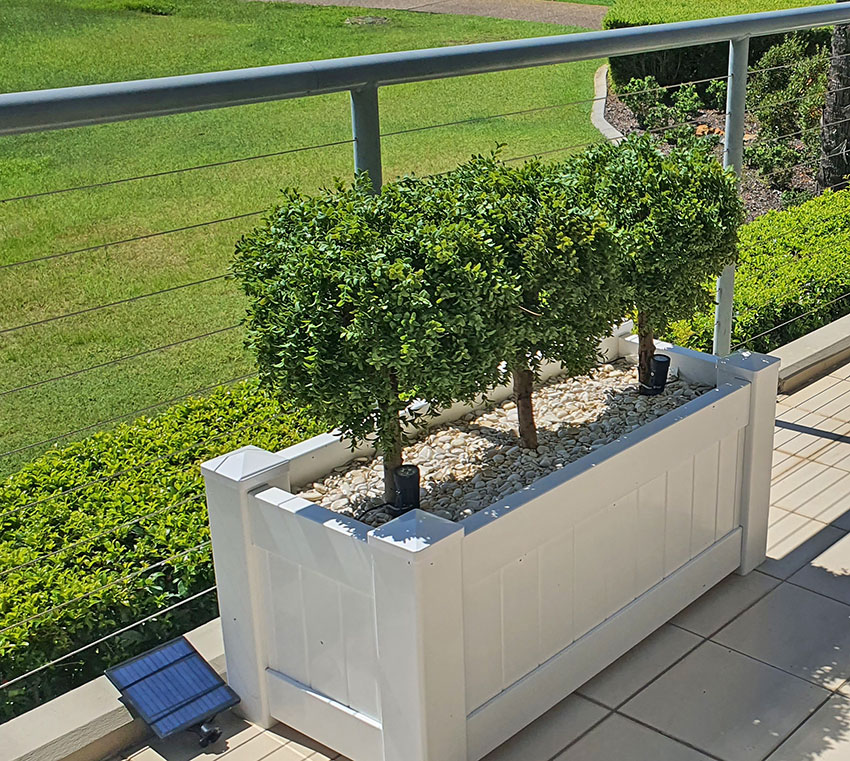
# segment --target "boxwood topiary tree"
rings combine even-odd
[[[598,360],[599,341],[623,315],[625,307],[619,282],[619,250],[600,213],[579,203],[579,193],[561,170],[535,160],[518,167],[505,166],[495,155],[475,158],[451,172],[429,181],[434,189],[428,196],[434,204],[420,206],[421,215],[447,215],[454,220],[473,219],[493,242],[494,269],[499,271],[513,300],[501,300],[510,335],[502,354],[504,372],[512,379],[518,414],[519,433],[523,446],[536,449],[538,442],[532,402],[533,383],[544,360],[559,361],[572,375],[588,371]]]
[[[459,400],[469,400],[495,382],[508,331],[502,303],[511,287],[493,270],[498,258],[491,242],[470,220],[426,221],[417,213],[425,186],[414,178],[388,185],[376,196],[363,176],[354,185],[310,197],[291,190],[258,228],[238,242],[234,270],[250,300],[248,311],[249,343],[257,356],[261,380],[290,405],[302,406],[355,443],[376,435],[376,445],[383,456],[385,501],[394,501],[393,471],[400,465],[405,434],[399,416],[414,399],[426,400],[433,410]]]
[[[687,318],[706,306],[711,297],[704,284],[736,260],[737,230],[743,219],[743,207],[734,175],[720,166],[707,147],[697,145],[689,149],[674,149],[665,155],[651,135],[631,136],[618,146],[607,144],[589,149],[585,154],[568,162],[568,174],[583,188],[588,202],[598,203],[609,221],[617,231],[623,249],[624,281],[638,318],[639,350],[639,377],[642,392],[647,392],[650,381],[651,358],[655,351],[654,336],[663,331],[674,321]]]

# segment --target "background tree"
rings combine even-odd
[[[639,349],[639,378],[643,394],[649,389],[652,356],[655,352],[654,336],[666,329],[672,321],[689,318],[711,298],[704,284],[719,274],[726,265],[736,261],[737,229],[743,220],[743,207],[734,175],[722,169],[707,146],[696,145],[688,149],[676,148],[664,155],[650,135],[631,136],[617,146],[606,144],[589,149],[585,154],[566,163],[568,176],[575,177],[588,202],[598,203],[618,236],[623,252],[623,282],[638,319]]]
[[[827,78],[827,91],[821,126],[821,153],[817,177],[818,190],[821,192],[827,188],[844,189],[848,184],[847,177],[850,173],[850,147],[848,140],[850,133],[850,93],[850,25],[835,25],[832,37],[831,56]],[[847,0],[836,0],[836,2],[847,2]]]
[[[507,320],[509,337],[501,357],[505,374],[512,382],[517,407],[519,433],[523,446],[536,449],[538,441],[532,401],[533,386],[543,360],[559,361],[571,375],[585,372],[598,363],[599,341],[623,315],[624,303],[619,282],[618,248],[599,212],[581,206],[575,184],[558,168],[535,160],[518,167],[505,166],[496,157],[476,157],[452,172],[430,180],[435,192],[427,194],[434,206],[420,208],[421,215],[448,215],[456,224],[471,218],[493,244],[493,270],[500,270],[504,284],[501,301],[502,319]]]
[[[305,408],[330,427],[336,427],[354,443],[374,436],[384,464],[384,499],[391,503],[396,498],[392,472],[400,465],[404,436],[400,415],[413,399],[423,399],[435,410],[458,400],[470,400],[497,380],[507,327],[500,308],[506,284],[482,263],[493,262],[492,245],[473,224],[456,219],[450,223],[424,222],[417,212],[424,184],[415,180],[388,186],[375,196],[367,179],[361,177],[354,185],[310,198],[292,189],[259,227],[238,243],[233,269],[249,298],[248,315],[249,343],[257,357],[261,380],[287,404]]]

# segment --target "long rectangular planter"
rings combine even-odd
[[[276,454],[248,446],[204,465],[229,682],[241,696],[246,717],[266,727],[280,720],[356,761],[476,761],[579,687],[731,572],[747,573],[764,560],[778,364],[773,358],[748,353],[724,359],[667,346],[674,368],[687,380],[714,385],[711,391],[458,523],[417,510],[375,529],[304,500],[289,491],[355,456],[336,436],[321,436]],[[608,358],[636,353],[633,338],[616,337]],[[448,411],[441,419],[466,413],[466,408]]]

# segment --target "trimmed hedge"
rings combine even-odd
[[[832,0],[617,0],[604,19],[603,28],[610,29],[667,23],[824,4]],[[726,75],[728,63],[728,43],[719,43],[644,54],[610,58],[610,71],[615,87],[619,88],[633,78],[642,78],[652,74],[662,86]],[[750,46],[750,60],[754,61],[771,46],[781,41],[782,35],[752,38]],[[814,46],[829,41],[829,30],[813,30],[804,33]]]
[[[214,581],[202,480],[199,463],[249,443],[274,451],[321,432],[321,428],[302,414],[283,410],[281,405],[250,382],[223,388],[204,398],[190,399],[153,418],[142,418],[45,454],[5,480],[0,491],[0,679],[3,683],[212,586]],[[0,720],[8,719],[101,674],[104,668],[213,618],[217,612],[217,598],[211,593],[1,691]]]
[[[739,261],[735,283],[734,306],[735,314],[732,342],[760,352],[767,352],[798,338],[850,312],[850,296],[843,298],[850,288],[850,191],[828,192],[788,211],[771,211],[740,229]],[[714,313],[710,307],[691,319],[673,324],[667,337],[676,344],[711,351]],[[770,330],[790,320],[794,321],[775,330]],[[713,284],[706,284],[707,290],[713,290]],[[767,335],[753,338],[769,330]]]

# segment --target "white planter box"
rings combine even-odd
[[[241,696],[246,717],[268,727],[278,719],[357,761],[477,761],[627,651],[730,572],[747,573],[764,559],[778,362],[762,355],[735,355],[724,360],[674,347],[662,347],[673,357],[673,366],[686,379],[715,385],[715,389],[457,524],[418,510],[375,529],[291,495],[291,485],[309,482],[354,456],[335,436],[320,436],[276,454],[249,446],[204,465],[229,682]],[[609,356],[636,353],[634,338],[619,337],[608,342]],[[461,416],[466,410],[458,407],[441,417]]]

